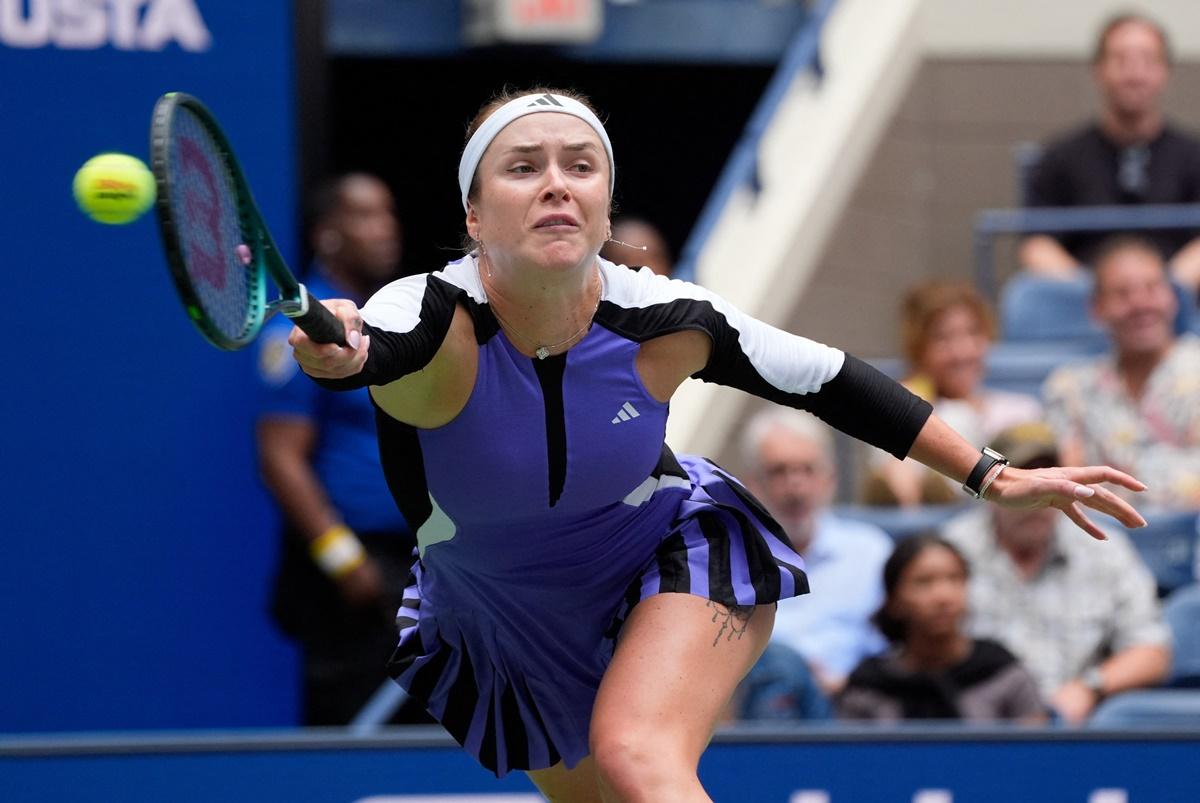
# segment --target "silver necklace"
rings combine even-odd
[[[540,360],[545,360],[554,350],[572,343],[578,338],[587,332],[598,309],[601,293],[598,287],[596,303],[591,312],[587,317],[583,326],[567,338],[554,344],[540,344],[517,329],[500,314],[494,304],[489,301],[489,307],[493,315],[502,325],[528,344],[535,346],[534,354]],[[481,286],[483,280],[481,275]]]

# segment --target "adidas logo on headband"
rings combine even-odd
[[[613,160],[611,143],[602,123],[589,108],[572,98],[544,93],[538,96],[526,95],[512,100],[495,110],[472,135],[465,147],[459,162],[458,179],[463,209],[469,210],[468,193],[477,168],[484,152],[490,143],[503,128],[514,120],[527,114],[543,112],[566,113],[582,120],[595,131],[604,147],[610,167],[609,180],[610,196],[615,186],[615,165]],[[0,0],[1,8],[4,0]]]

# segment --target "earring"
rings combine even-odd
[[[479,241],[479,247],[481,256],[481,260],[485,263],[485,268],[487,276],[490,280],[493,276],[490,261],[487,257],[486,247],[482,241]]]

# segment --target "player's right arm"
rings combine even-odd
[[[327,389],[342,390],[369,386],[376,403],[387,413],[402,422],[422,427],[438,426],[451,420],[465,405],[474,381],[477,353],[472,317],[457,302],[462,289],[432,274],[404,278],[383,289],[360,311],[353,303],[342,299],[322,302],[344,323],[348,347],[315,343],[297,328],[288,339],[303,370]]]

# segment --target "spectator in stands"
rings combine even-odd
[[[303,719],[307,725],[347,724],[387,677],[384,667],[398,639],[394,623],[415,543],[385,484],[376,439],[374,412],[367,390],[339,394],[322,389],[299,371],[287,341],[292,323],[282,316],[270,322],[257,343],[261,396],[256,431],[261,474],[282,514],[281,561],[274,587],[273,614],[281,629],[299,642],[303,652]],[[351,298],[362,302],[398,274],[401,241],[390,189],[374,176],[351,174],[326,183],[313,194],[311,240],[317,260],[305,283],[320,298]]]
[[[1143,478],[1149,489],[1140,497],[1150,506],[1200,509],[1200,338],[1193,334],[1176,335],[1174,325],[1178,303],[1156,248],[1149,241],[1128,234],[1110,239],[1097,251],[1093,314],[1108,330],[1114,353],[1057,369],[1044,385],[1048,421],[1057,435],[1064,465],[1084,465],[1098,460]]]
[[[1176,129],[1166,121],[1160,103],[1170,75],[1171,57],[1167,34],[1158,24],[1139,14],[1123,14],[1108,21],[1102,29],[1093,56],[1093,76],[1104,103],[1098,120],[1050,144],[1031,178],[1028,201],[1031,206],[1056,206],[1200,203],[1200,141]],[[1079,274],[1081,264],[1094,264],[1094,251],[1104,235],[1097,232],[1031,236],[1022,242],[1019,253],[1020,264],[1034,272],[1068,277]],[[1200,282],[1200,231],[1175,229],[1153,232],[1152,241],[1170,262],[1171,275],[1178,283],[1196,290]]]
[[[847,674],[862,658],[883,649],[885,643],[869,620],[883,599],[879,573],[893,546],[889,537],[875,526],[840,518],[827,510],[835,494],[837,481],[832,438],[829,429],[810,414],[786,408],[771,408],[751,418],[743,432],[742,451],[748,486],[783,527],[792,546],[804,559],[812,595],[779,602],[771,643],[787,646],[803,657],[820,687],[830,694],[841,687]]]
[[[892,721],[907,719],[961,719],[974,721],[1019,720],[1038,723],[1045,720],[1045,709],[1032,676],[1004,646],[987,639],[971,639],[961,627],[966,614],[968,565],[957,548],[935,535],[919,535],[900,542],[882,570],[886,599],[874,619],[893,647],[884,654],[865,660],[854,670],[837,700],[837,712],[841,718]]]
[[[950,523],[945,534],[967,557],[973,573],[969,586],[969,628],[974,636],[997,639],[1013,651],[1032,672],[1043,695],[1066,723],[1077,724],[1085,720],[1100,701],[1109,695],[1161,683],[1170,669],[1170,634],[1160,615],[1154,579],[1122,531],[1109,531],[1107,543],[1096,543],[1061,526],[1062,517],[1038,510],[1011,510],[988,504]],[[1041,422],[1032,422],[1010,428],[991,444],[1009,457],[1012,467],[1041,468],[1059,464],[1054,434]]]
[[[937,415],[973,442],[986,443],[1008,425],[1041,417],[1041,405],[1033,396],[983,387],[985,361],[996,328],[990,306],[969,283],[934,280],[916,286],[907,293],[902,306],[901,332],[904,351],[913,372],[903,383],[913,392],[931,402]],[[911,460],[900,461],[881,451],[874,452],[862,499],[868,504],[904,506],[949,503],[964,500],[961,491],[938,474]]]
[[[832,719],[834,712],[829,695],[821,686],[802,655],[779,641],[771,641],[751,670],[735,691],[729,707],[727,721],[802,720],[810,721]]]
[[[609,241],[604,244],[599,256],[618,264],[622,264],[632,267],[648,266],[654,273],[670,277],[673,270],[673,261],[664,236],[654,225],[640,218],[625,216],[614,220]]]

